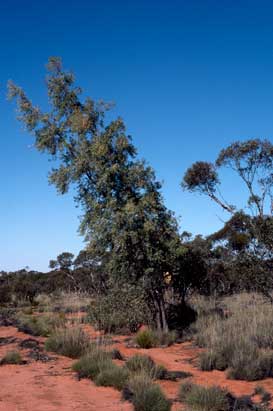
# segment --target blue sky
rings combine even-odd
[[[27,266],[39,270],[47,270],[49,259],[64,251],[78,252],[84,245],[77,233],[80,210],[75,208],[72,195],[58,196],[54,188],[46,183],[50,164],[47,158],[31,147],[32,139],[16,120],[13,105],[6,100],[6,80],[12,79],[23,87],[34,102],[46,108],[47,100],[44,82],[44,65],[50,55],[61,56],[66,67],[73,70],[85,92],[93,97],[116,102],[116,112],[122,116],[139,152],[155,169],[159,179],[163,181],[163,194],[167,205],[180,217],[181,230],[207,234],[219,228],[226,216],[206,198],[183,192],[179,186],[183,174],[188,166],[197,159],[214,160],[220,149],[234,140],[255,137],[266,137],[272,141],[273,131],[273,5],[271,1],[195,1],[143,1],[91,1],[14,1],[0,3],[0,31],[1,53],[0,76],[0,182],[1,191],[0,212],[0,269],[13,270]],[[243,205],[245,194],[238,181],[231,174],[225,174],[224,190],[230,200]]]

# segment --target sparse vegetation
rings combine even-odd
[[[160,365],[156,365],[152,359],[149,356],[137,354],[129,358],[126,362],[126,366],[132,374],[145,374],[151,379],[162,379],[167,371],[164,367]]]
[[[171,403],[166,398],[159,386],[153,383],[146,373],[143,373],[132,376],[128,382],[126,389],[124,390],[124,394],[125,399],[130,399],[133,404],[135,411],[170,411],[171,407]]]
[[[197,332],[196,337],[197,344],[208,349],[204,352],[200,355],[200,369],[209,371],[213,369],[224,370],[229,368],[228,377],[234,379],[257,380],[271,376],[273,372],[271,351],[273,338],[273,306],[256,295],[241,295],[241,298],[234,297],[225,299],[225,303],[229,308],[230,315],[226,318],[222,318],[220,315],[213,312],[211,314],[200,316],[194,326]]]
[[[152,330],[148,329],[146,329],[138,332],[136,336],[136,342],[141,348],[148,349],[153,347],[157,345],[157,342],[155,334]]]
[[[65,317],[61,315],[39,315],[39,316],[19,314],[17,317],[18,325],[18,329],[23,332],[36,336],[42,336],[47,337],[51,333],[57,328],[63,326],[65,323]]]
[[[45,344],[45,348],[49,351],[55,352],[59,354],[73,358],[77,358],[83,355],[90,347],[90,339],[86,333],[79,327],[72,327],[66,328],[57,329],[47,340]]]
[[[73,364],[73,370],[77,372],[80,378],[89,378],[93,380],[103,371],[112,367],[113,364],[110,353],[108,353],[100,349],[99,347],[93,346],[89,351],[89,352],[82,356],[77,362]]]
[[[5,356],[1,359],[0,363],[1,365],[8,364],[21,364],[22,362],[22,357],[19,351],[10,351],[5,354]]]
[[[227,397],[227,392],[220,388],[216,386],[210,387],[204,387],[192,384],[183,384],[180,388],[180,398],[187,406],[190,411],[229,411],[229,405]]]
[[[98,375],[96,376],[94,382],[95,380],[96,385],[101,386],[110,386],[115,388],[119,390],[123,389],[127,381],[129,376],[129,372],[126,368],[118,366],[113,363],[106,365],[108,366],[102,367],[102,368]]]

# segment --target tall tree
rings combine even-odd
[[[237,281],[241,275],[241,282],[242,286],[255,287],[266,294],[273,286],[272,272],[273,262],[273,144],[267,140],[254,139],[241,142],[235,142],[222,150],[214,164],[200,161],[193,164],[186,172],[183,178],[182,187],[192,192],[198,192],[206,195],[228,212],[231,216],[222,229],[207,238],[214,251],[222,256],[222,266],[229,272],[236,273]],[[218,170],[223,167],[232,170],[241,180],[248,191],[248,199],[243,210],[231,204],[223,198],[220,189],[220,181]]]
[[[64,71],[60,58],[50,58],[48,66],[47,87],[50,106],[50,112],[44,112],[30,101],[23,90],[12,82],[9,83],[9,97],[17,99],[20,120],[24,123],[28,131],[34,135],[37,150],[47,154],[57,162],[49,176],[49,182],[55,185],[59,193],[65,194],[72,185],[76,191],[75,201],[82,207],[83,213],[79,230],[87,242],[88,251],[107,262],[107,269],[112,277],[132,282],[141,280],[153,302],[157,317],[158,327],[167,328],[164,292],[166,285],[164,281],[164,273],[170,270],[168,259],[171,241],[178,238],[176,222],[172,214],[164,205],[160,191],[161,185],[155,178],[153,170],[143,161],[137,159],[137,153],[130,136],[126,134],[125,125],[120,117],[107,122],[109,105],[103,102],[96,102],[90,98],[81,99],[81,89],[75,85],[75,80],[72,73]]]

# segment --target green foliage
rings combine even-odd
[[[119,390],[122,390],[125,386],[129,376],[129,373],[127,369],[123,367],[119,367],[113,363],[112,364],[106,367],[104,367],[96,377],[95,380],[96,385],[101,386],[110,386],[115,388]]]
[[[192,385],[190,388],[188,385],[189,391],[185,390],[185,386],[182,390],[182,398],[184,396],[184,401],[190,411],[228,411],[229,407],[227,396],[227,392],[220,388],[216,386],[208,387],[203,387],[196,385]]]
[[[113,364],[110,354],[102,350],[98,347],[92,347],[89,352],[80,358],[77,362],[73,364],[73,370],[77,372],[80,378],[86,378],[95,379],[103,370],[111,368]]]
[[[5,354],[5,356],[1,359],[1,363],[2,365],[7,364],[21,364],[22,362],[22,358],[20,352],[16,351],[10,351]]]
[[[186,398],[187,398],[189,394],[192,390],[194,386],[194,384],[190,381],[185,381],[185,382],[181,384],[179,388],[178,399],[182,402],[184,402]]]
[[[18,324],[18,328],[20,331],[28,333],[35,336],[42,336],[47,337],[51,333],[57,328],[63,326],[65,322],[65,318],[63,316],[45,315],[36,316],[32,315],[23,315],[19,314],[17,317]]]
[[[130,378],[127,389],[132,393],[132,402],[134,407],[134,411],[171,411],[171,404],[169,400],[168,401],[158,385],[153,384],[149,378],[146,374],[139,374]]]
[[[51,170],[48,181],[55,185],[59,193],[65,194],[72,185],[76,191],[76,201],[83,209],[80,231],[85,237],[88,251],[96,256],[99,265],[103,265],[104,271],[113,279],[120,278],[133,284],[142,279],[141,284],[148,291],[158,317],[158,326],[166,328],[164,297],[164,274],[171,270],[169,258],[172,241],[179,241],[177,225],[172,213],[165,208],[160,190],[162,185],[155,179],[154,171],[143,161],[137,159],[137,153],[130,136],[127,135],[123,121],[119,118],[106,122],[109,105],[86,98],[81,98],[81,89],[75,85],[75,80],[72,74],[63,70],[61,60],[54,57],[49,60],[47,82],[50,111],[45,112],[33,105],[22,89],[10,81],[9,86],[9,97],[17,99],[19,114],[19,118],[34,136],[34,143],[38,151],[43,152],[56,161],[56,167]]]
[[[145,374],[150,377],[148,378],[155,379],[162,379],[166,373],[167,371],[164,367],[160,365],[156,365],[152,359],[148,356],[139,354],[136,354],[128,359],[126,362],[126,366],[131,373],[134,374]]]
[[[272,341],[273,337],[272,316],[272,305],[265,302],[261,296],[249,295],[242,295],[226,299],[226,303],[230,310],[230,314],[227,318],[223,318],[214,312],[207,315],[200,316],[194,326],[197,333],[195,338],[198,345],[202,346],[208,349],[200,355],[200,366],[202,370],[210,370],[215,369],[222,370],[229,368],[229,378],[237,379],[241,379],[253,381],[271,376],[273,371],[272,366]]]
[[[151,330],[153,329],[145,329],[139,331],[136,336],[136,342],[139,346],[139,347],[148,349],[153,347],[162,346],[169,346],[173,344],[177,338],[177,335],[175,331]]]
[[[210,351],[205,351],[201,353],[199,357],[200,363],[200,369],[203,371],[210,371],[215,369],[221,371],[225,370],[228,366],[228,358],[225,357],[226,352],[223,350],[218,352]]]
[[[93,300],[88,311],[87,320],[98,329],[106,332],[107,333],[122,333],[135,332],[143,322],[151,322],[151,315],[145,299],[145,295],[139,287],[130,286],[125,284],[113,284],[113,287],[109,289],[106,295],[99,296]]]
[[[153,347],[157,345],[157,342],[155,334],[152,330],[148,329],[144,329],[146,330],[141,330],[137,333],[136,338],[136,342],[141,348],[148,349]]]
[[[69,328],[57,329],[47,340],[45,344],[46,350],[55,352],[59,354],[73,358],[77,358],[83,355],[90,347],[90,339],[88,335],[79,327]]]
[[[231,361],[231,367],[228,373],[228,377],[231,379],[254,381],[263,379],[273,377],[273,353],[267,353],[261,352],[252,349],[251,352],[244,353],[246,355],[234,355]]]

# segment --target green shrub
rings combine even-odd
[[[57,329],[46,341],[45,346],[46,350],[55,352],[59,354],[73,358],[77,358],[83,355],[87,351],[90,346],[90,338],[80,327],[74,327],[72,328]]]
[[[146,374],[139,374],[130,378],[127,388],[130,392],[132,396],[131,399],[134,407],[134,411],[171,411],[171,404],[169,400],[165,396],[158,385],[153,384],[150,379]]]
[[[154,379],[160,379],[164,378],[164,374],[168,372],[167,371],[164,366],[158,365],[156,365],[152,359],[148,356],[144,355],[136,354],[126,361],[126,366],[131,373],[136,374],[146,374],[149,378]]]
[[[228,378],[232,379],[241,380],[254,381],[266,378],[273,377],[273,356],[271,352],[261,352],[253,350],[251,354],[248,353],[244,356],[234,355],[231,362],[231,367],[228,373]]]
[[[205,351],[200,354],[199,358],[199,362],[200,368],[203,371],[210,371],[216,369],[221,371],[225,370],[228,366],[228,361],[225,357],[224,352],[219,352]]]
[[[46,337],[57,328],[63,326],[65,322],[65,318],[61,316],[46,315],[36,316],[20,315],[20,313],[17,317],[18,325],[18,330],[35,336],[42,336]]]
[[[189,410],[194,411],[228,411],[229,407],[227,396],[227,392],[220,388],[216,386],[210,387],[204,387],[196,385],[193,385],[189,391],[185,396],[184,401]]]
[[[261,398],[262,403],[267,404],[265,405],[269,404],[272,398],[271,394],[264,389],[264,387],[260,386],[256,386],[254,390],[253,395],[259,395]]]
[[[20,352],[16,351],[10,351],[2,358],[1,362],[2,366],[4,364],[21,364],[22,362],[22,358]]]
[[[107,295],[101,296],[94,300],[93,301],[88,310],[87,320],[98,329],[108,333],[121,333],[136,332],[141,324],[150,324],[152,320],[150,311],[145,299],[145,296],[142,290],[136,287],[130,287],[126,285],[113,284],[111,287]]]
[[[166,332],[166,331],[157,330],[155,331],[154,331],[156,343],[157,346],[169,346],[173,344],[174,344],[177,339],[177,335],[176,331],[170,331]]]
[[[123,367],[120,367],[113,363],[110,366],[110,362],[109,364],[106,368],[105,366],[96,377],[95,380],[96,385],[101,386],[110,386],[115,388],[119,390],[123,389],[129,376],[129,373],[127,369]]]
[[[175,331],[166,332],[162,331],[147,329],[138,332],[136,336],[136,342],[141,348],[148,349],[153,347],[162,346],[169,346],[173,344],[176,340],[177,339],[177,335]]]
[[[273,309],[272,305],[265,302],[261,296],[257,295],[243,294],[226,298],[225,297],[224,304],[228,309],[229,315],[223,318],[214,311],[200,316],[192,328],[197,332],[195,338],[198,345],[207,348],[207,352],[200,354],[200,369],[209,371],[213,369],[224,370],[228,368],[230,369],[228,374],[229,378],[250,380],[258,380],[272,375],[272,355],[263,351],[266,350],[271,350],[273,346]]]
[[[77,372],[80,378],[86,378],[95,379],[103,370],[111,368],[113,363],[111,359],[111,355],[108,353],[102,350],[95,346],[94,348],[86,354],[80,358],[77,362],[73,364],[73,370]]]
[[[141,348],[148,349],[153,347],[157,345],[157,340],[155,334],[152,330],[148,329],[145,329],[138,332],[136,336],[136,342]]]
[[[194,386],[193,382],[187,381],[183,383],[182,383],[179,388],[178,399],[183,402],[184,402],[186,398],[189,394],[193,388]]]

